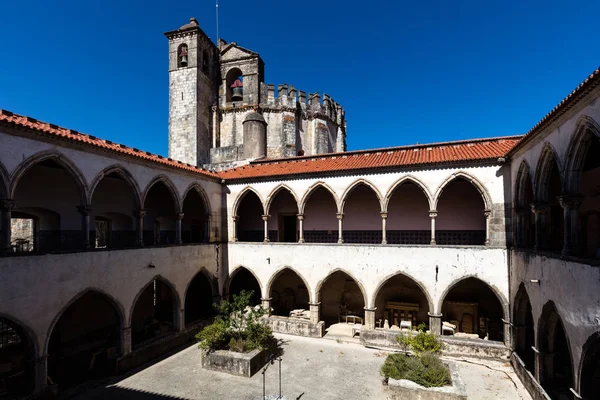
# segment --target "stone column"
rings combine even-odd
[[[178,310],[175,310],[174,315],[174,327],[178,333],[185,329],[185,310],[186,309],[182,308]]]
[[[304,243],[303,228],[303,223],[304,215],[302,214],[298,214],[297,216],[299,223],[299,243]]]
[[[239,218],[237,215],[232,217],[233,221],[233,242],[237,242],[238,241],[237,232],[237,224],[239,220]]]
[[[343,213],[339,213],[337,214],[338,224],[338,243],[344,243],[343,236],[342,222],[344,215]]]
[[[579,214],[578,210],[583,199],[582,196],[568,195],[558,196],[559,203],[563,209],[564,227],[564,234],[562,254],[564,256],[572,255],[578,252],[579,242]]]
[[[271,307],[270,302],[271,304],[271,298],[261,298],[261,304],[263,309],[267,310],[267,316],[270,316],[271,314]]]
[[[534,250],[543,250],[546,246],[546,232],[547,214],[549,207],[547,203],[531,203],[531,209],[535,219],[535,241]]]
[[[487,247],[490,243],[490,224],[491,210],[484,210],[484,214],[486,221],[486,238],[484,243]]]
[[[265,243],[269,242],[268,229],[268,222],[270,215],[263,215],[262,218],[264,222],[264,241]]]
[[[441,335],[442,333],[442,314],[436,314],[429,312],[428,311],[429,321],[429,328],[430,332],[436,335]]]
[[[311,323],[316,324],[319,322],[320,318],[320,302],[316,303],[309,303],[310,321]]]
[[[134,211],[134,215],[136,219],[136,235],[137,233],[136,241],[136,245],[140,246],[140,247],[144,246],[143,234],[144,230],[143,225],[143,221],[146,214],[146,210],[137,210],[139,211]]]
[[[507,347],[512,349],[513,347],[513,339],[512,330],[513,326],[511,322],[508,320],[501,319],[504,325],[504,342]]]
[[[48,355],[43,355],[35,359],[35,367],[34,365],[35,373],[35,387],[34,392],[36,395],[40,395],[44,393],[47,389],[48,384],[48,380],[47,361]]]
[[[525,247],[526,240],[525,233],[525,226],[524,228],[525,218],[524,219],[525,210],[521,207],[514,207],[514,213],[515,219],[513,227],[514,227],[513,232],[514,237],[513,238],[513,246],[520,248]]]
[[[218,107],[216,106],[212,106],[213,128],[212,147],[215,148],[219,147],[218,139],[219,133],[220,124],[219,121],[219,116]]]
[[[542,371],[543,367],[541,364],[541,356],[539,350],[534,346],[532,346],[532,350],[534,351],[534,376],[537,382],[541,382]]]
[[[93,210],[89,205],[83,205],[77,207],[78,211],[82,216],[82,227],[84,246],[85,249],[89,249],[91,247],[90,238],[90,215]]]
[[[177,214],[176,227],[176,244],[182,244],[182,221],[184,217],[184,213],[179,213]]]
[[[382,212],[380,213],[382,220],[382,244],[387,244],[386,229],[386,222],[388,215],[388,213],[386,212]]]
[[[127,327],[122,329],[121,334],[121,349],[122,355],[126,355],[130,353],[131,353],[132,349],[131,327]]]
[[[365,328],[369,330],[374,330],[376,326],[375,323],[375,315],[376,307],[372,308],[370,308],[364,307],[365,315]]]
[[[435,210],[430,210],[429,215],[429,216],[431,219],[431,239],[430,244],[432,245],[436,245],[436,241],[435,224],[435,219],[437,216],[437,211]]]
[[[2,235],[0,245],[0,252],[7,253],[12,252],[11,239],[11,228],[12,210],[15,208],[16,204],[13,200],[2,200],[0,203],[0,207],[2,230]]]

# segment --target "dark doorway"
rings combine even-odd
[[[280,233],[279,242],[297,242],[297,230],[296,223],[297,219],[296,215],[281,215],[280,226]]]

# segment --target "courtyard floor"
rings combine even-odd
[[[298,399],[307,400],[318,399],[373,400],[385,398],[379,373],[379,369],[387,353],[352,343],[343,343],[333,340],[307,338],[277,334],[277,338],[283,340],[282,373],[282,393],[286,400]],[[180,352],[128,377],[119,379],[76,396],[76,400],[108,399],[143,400],[179,399],[184,400],[207,399],[257,400],[262,398],[262,388],[263,378],[260,372],[249,378],[237,377],[223,373],[204,370],[200,366],[201,354],[195,344]],[[470,399],[485,400],[498,400],[531,399],[507,362],[472,359],[466,360],[451,358],[457,362]],[[278,394],[278,364],[269,366],[266,375],[267,396]]]

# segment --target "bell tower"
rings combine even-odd
[[[164,33],[169,42],[169,157],[173,159],[194,165],[202,165],[210,162],[209,157],[212,127],[211,108],[218,100],[218,88],[220,80],[220,72],[218,66],[218,49],[200,28],[196,19],[191,18],[189,23],[176,30]]]

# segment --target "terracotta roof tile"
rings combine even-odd
[[[304,156],[285,159],[275,159],[256,161],[244,166],[225,171],[220,174],[225,180],[246,179],[345,171],[352,170],[375,169],[450,163],[457,162],[482,161],[494,161],[506,155],[520,140],[522,136],[511,136],[488,139],[477,139],[473,140],[377,149],[312,156]]]
[[[218,179],[219,175],[205,169],[169,159],[133,148],[120,144],[116,144],[110,141],[97,138],[95,136],[83,134],[71,129],[62,128],[55,125],[39,121],[33,118],[14,114],[12,112],[0,109],[0,122],[17,127],[30,129],[38,134],[58,138],[91,146],[112,152],[135,157],[144,160],[167,166],[200,174],[209,177]]]

